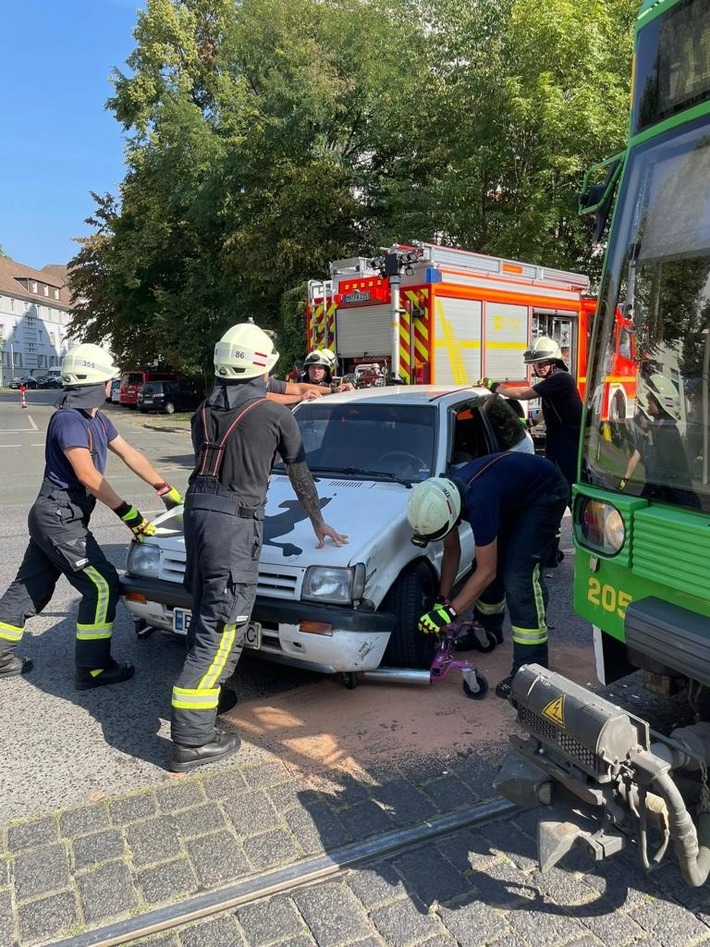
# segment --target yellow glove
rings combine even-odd
[[[167,510],[171,510],[184,504],[184,499],[178,491],[165,482],[155,484],[156,495],[161,499]]]
[[[132,532],[136,540],[140,541],[143,537],[148,536],[155,535],[156,531],[155,525],[146,520],[136,508],[124,501],[120,506],[113,510],[116,514],[128,527]]]
[[[431,611],[421,616],[418,623],[418,629],[420,632],[438,634],[448,625],[453,621],[456,616],[456,612],[452,606],[443,604],[435,604]]]

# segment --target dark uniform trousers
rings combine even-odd
[[[249,623],[256,595],[263,523],[263,507],[247,508],[241,506],[237,496],[220,485],[215,478],[199,477],[187,492],[183,521],[187,556],[185,584],[192,594],[193,612],[188,637],[189,651],[182,671],[173,689],[171,735],[174,742],[186,746],[201,746],[213,740],[220,687],[233,674],[241,654],[244,635]]]
[[[111,663],[111,637],[119,591],[119,579],[115,568],[107,559],[87,525],[96,500],[82,489],[65,490],[45,479],[28,518],[30,541],[15,579],[0,600],[0,661],[11,656],[22,637],[27,619],[42,612],[51,599],[58,579],[62,573],[81,595],[76,630],[75,658],[77,667],[83,669],[105,668]]]
[[[513,648],[513,674],[524,664],[537,663],[544,667],[548,666],[548,633],[546,615],[548,592],[544,579],[543,570],[568,500],[568,483],[559,471],[556,483],[517,517],[515,523],[502,530],[498,537],[498,574],[475,603],[475,615],[485,627],[496,633],[501,633],[504,610],[507,605],[512,628]]]

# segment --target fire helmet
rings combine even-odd
[[[672,381],[660,373],[654,373],[645,379],[639,379],[637,395],[637,409],[648,418],[653,419],[653,414],[649,406],[651,400],[655,400],[661,411],[675,421],[680,420],[680,398],[678,390]]]
[[[414,531],[412,541],[416,546],[425,547],[429,542],[442,539],[455,528],[461,513],[461,495],[457,486],[452,480],[442,477],[431,477],[414,486],[407,505],[407,517],[410,525]]]
[[[538,364],[550,362],[558,362],[564,365],[560,347],[557,342],[546,336],[541,336],[535,340],[533,344],[524,352],[523,359],[525,364]]]
[[[320,365],[330,370],[335,367],[337,360],[335,355],[330,349],[323,349],[321,350],[314,350],[308,354],[304,362],[304,368],[306,369],[311,365]]]
[[[120,370],[110,352],[98,345],[91,343],[82,343],[70,349],[65,355],[62,361],[62,382],[65,387],[73,387],[94,385],[117,378],[120,374]]]
[[[266,332],[252,323],[240,323],[227,330],[215,346],[214,355],[215,374],[218,378],[229,381],[247,380],[261,376],[271,372],[279,357],[272,340]]]

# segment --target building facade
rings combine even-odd
[[[0,256],[0,383],[5,386],[14,378],[32,375],[39,377],[52,367],[59,365],[65,352],[74,342],[70,337],[68,328],[71,317],[70,294],[66,284],[66,265],[49,265],[37,270]]]

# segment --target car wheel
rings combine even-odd
[[[175,404],[169,401],[164,404],[164,412],[169,415],[175,414]]]
[[[435,635],[426,635],[417,630],[418,618],[432,606],[436,593],[435,579],[430,569],[422,561],[413,564],[403,571],[385,597],[381,610],[394,613],[396,621],[382,663],[389,666],[422,669],[429,668],[434,657],[437,641]]]

